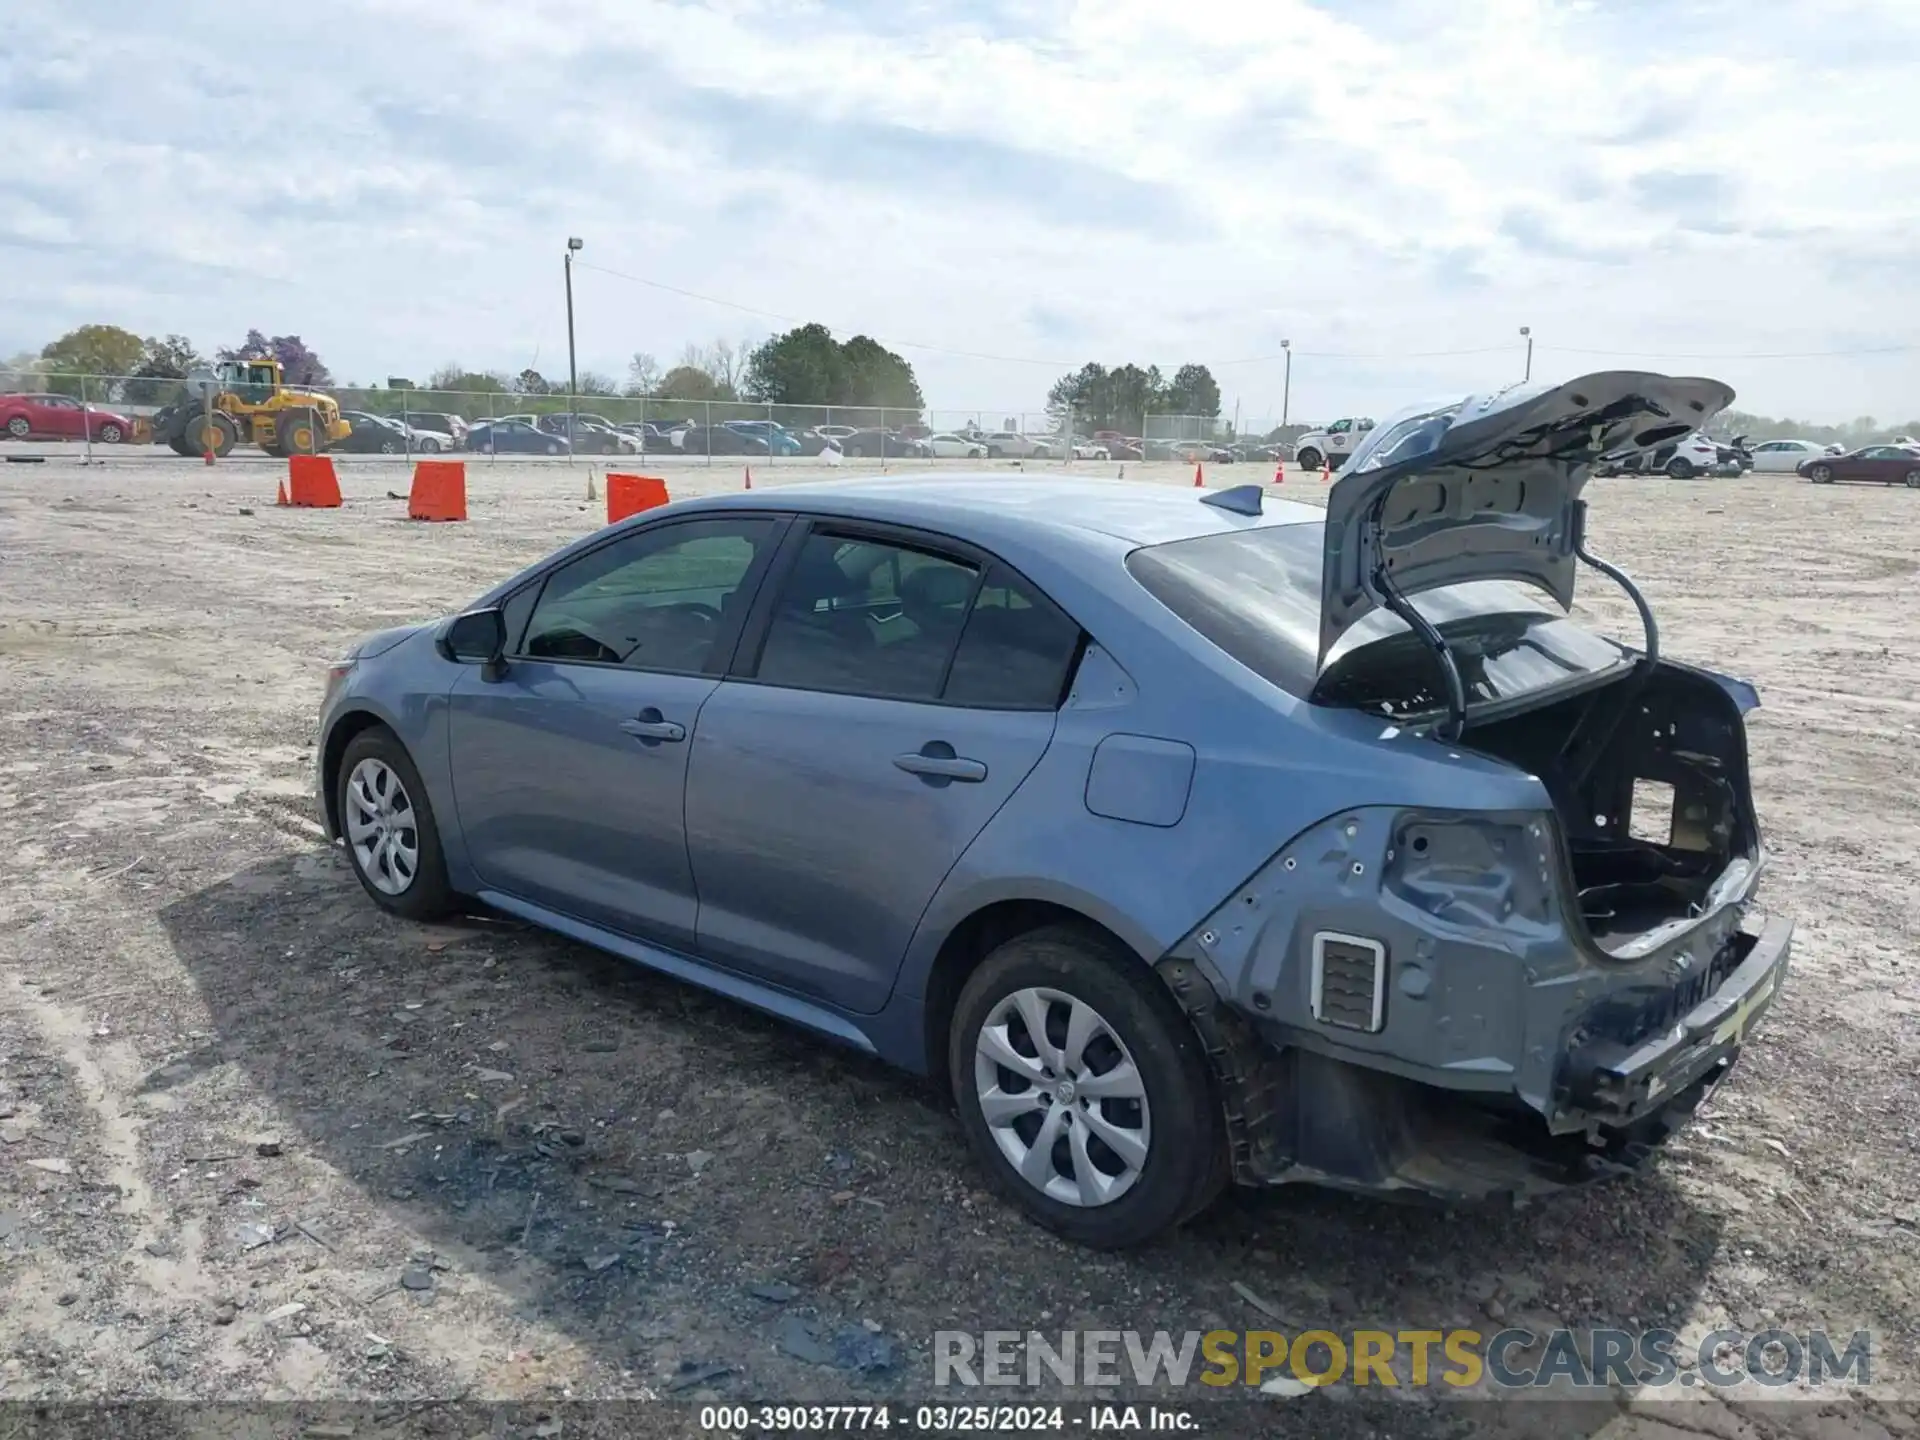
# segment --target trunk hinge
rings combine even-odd
[[[1611,578],[1626,592],[1639,614],[1645,637],[1644,652],[1648,668],[1659,659],[1659,640],[1657,624],[1649,603],[1631,578],[1622,570],[1586,549],[1586,531],[1587,501],[1575,501],[1572,519],[1572,551],[1578,559]]]
[[[1386,608],[1405,622],[1413,633],[1434,653],[1441,669],[1446,688],[1448,713],[1437,737],[1449,743],[1458,740],[1464,728],[1467,706],[1464,682],[1455,657],[1443,635],[1400,591],[1391,578],[1380,541],[1382,513],[1390,487],[1372,505],[1367,516],[1366,547],[1375,559],[1369,585]]]

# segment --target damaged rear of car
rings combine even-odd
[[[1363,803],[1304,828],[1171,951],[1159,967],[1201,1032],[1224,1093],[1236,1177],[1466,1197],[1547,1189],[1632,1167],[1679,1125],[1732,1066],[1750,1026],[1779,992],[1792,928],[1753,909],[1764,854],[1749,781],[1744,715],[1758,703],[1747,685],[1665,658],[1654,613],[1628,576],[1587,548],[1582,487],[1599,456],[1671,443],[1726,407],[1733,393],[1717,381],[1613,372],[1405,414],[1374,429],[1330,491],[1326,523],[1239,528],[1136,550],[1127,563],[1137,581],[1208,640],[1300,702],[1295,717],[1344,743],[1366,741],[1409,783],[1407,804]],[[1645,632],[1638,648],[1603,638],[1566,617],[1583,565],[1625,589]]]

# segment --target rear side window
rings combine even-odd
[[[942,698],[951,703],[982,708],[1055,709],[1062,702],[1082,637],[1078,625],[1004,566],[996,565],[989,570],[962,633]]]
[[[997,709],[1054,709],[1061,703],[1081,639],[1077,625],[1029,584],[1000,564],[986,570],[962,557],[881,541],[816,532],[806,542],[778,595],[755,675],[760,682],[794,688]]]

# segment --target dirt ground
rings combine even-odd
[[[1752,678],[1765,705],[1752,719],[1753,768],[1773,858],[1764,901],[1799,921],[1789,988],[1704,1117],[1638,1178],[1526,1208],[1438,1212],[1295,1191],[1234,1196],[1170,1241],[1127,1257],[1086,1253],[1047,1236],[986,1195],[951,1117],[921,1084],[698,991],[494,917],[428,930],[381,917],[312,823],[311,769],[323,665],[361,631],[437,615],[604,518],[584,465],[473,464],[469,524],[408,524],[397,466],[345,465],[343,510],[274,509],[275,464],[203,466],[140,454],[105,464],[0,465],[0,1397],[14,1399],[657,1400],[663,1416],[690,1399],[843,1401],[926,1397],[936,1330],[1670,1326],[1688,1343],[1714,1329],[1874,1332],[1873,1395],[1772,1402],[1776,1391],[1516,1405],[1340,1385],[1298,1399],[1170,1397],[1199,1414],[1201,1433],[1920,1436],[1902,1397],[1920,1396],[1920,764],[1920,645],[1913,637],[1920,495],[1765,478],[1595,483],[1593,544],[1644,580],[1670,653]],[[676,493],[741,484],[737,466],[675,468]],[[1581,582],[1603,622],[1627,627],[1631,613],[1590,573]],[[1192,483],[1185,469],[1128,465],[1129,480]],[[1267,478],[1244,465],[1210,473],[1214,484]],[[787,462],[755,485],[806,477]],[[1290,473],[1287,497],[1325,493]]]

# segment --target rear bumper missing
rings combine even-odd
[[[1634,1046],[1588,1041],[1568,1051],[1554,1113],[1547,1117],[1514,1097],[1452,1090],[1275,1040],[1221,1000],[1197,967],[1181,959],[1163,961],[1159,971],[1192,1020],[1208,1053],[1227,1120],[1234,1178],[1248,1185],[1311,1183],[1352,1191],[1465,1200],[1541,1194],[1633,1171],[1679,1128],[1732,1068],[1748,1030],[1770,1007],[1783,981],[1790,949],[1791,922],[1777,919],[1747,941],[1748,953],[1721,985],[1670,1029]]]

